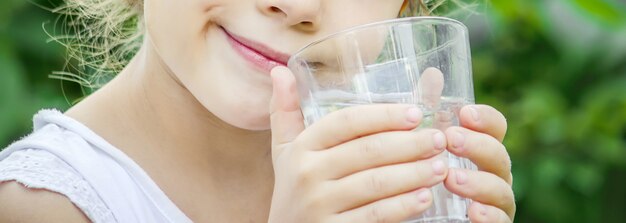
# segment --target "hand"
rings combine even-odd
[[[443,181],[447,174],[447,169],[443,162],[434,157],[446,148],[445,136],[441,131],[433,129],[425,129],[415,132],[410,130],[415,128],[421,120],[421,112],[411,105],[369,105],[352,107],[329,114],[305,130],[295,88],[295,81],[290,71],[283,67],[277,67],[272,73],[274,91],[271,104],[272,153],[275,176],[275,180],[269,222],[399,222],[409,217],[419,215],[431,205],[432,197],[428,188]]]
[[[502,143],[508,125],[503,115],[492,107],[484,105],[469,105],[460,110],[460,122],[462,127],[451,127],[446,130],[449,151],[457,156],[468,158],[478,166],[479,171],[474,171],[459,169],[450,169],[444,184],[448,190],[463,197],[469,198],[474,201],[467,212],[472,222],[496,222],[501,223],[513,221],[516,208],[512,186],[511,161],[505,147]]]

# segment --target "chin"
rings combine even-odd
[[[217,122],[222,124],[227,128],[229,126],[244,130],[255,131],[270,130],[270,124],[269,103],[263,103],[270,100],[262,100],[258,99],[254,100],[250,100],[251,96],[247,95],[237,95],[240,97],[226,98],[221,97],[215,98],[203,98],[208,100],[201,101],[206,110],[212,114],[216,119]],[[248,98],[248,100],[244,99],[237,100],[236,98]]]
[[[239,116],[237,117],[232,117],[222,118],[223,121],[237,128],[238,128],[251,131],[260,131],[269,130],[270,128],[270,121],[269,114],[266,114],[261,117],[256,116],[250,117]]]

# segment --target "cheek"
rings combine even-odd
[[[205,29],[209,23],[210,13],[209,9],[214,8],[221,3],[219,1],[215,1],[210,5],[200,0],[170,1],[168,0],[144,0],[144,19],[146,26],[146,38],[151,42],[153,47],[169,70],[181,80],[185,80],[185,75],[191,73],[196,66],[202,62],[202,55],[206,54],[206,50],[204,38]]]
[[[191,93],[205,108],[223,121],[238,128],[253,130],[264,130],[269,129],[269,103],[272,91],[270,75],[263,75],[250,69],[248,64],[241,60],[228,44],[225,36],[217,26],[210,26],[205,41],[208,48],[203,56],[204,60],[187,78],[185,85]]]
[[[184,1],[146,0],[145,5],[146,37],[152,44],[166,70],[176,77],[184,86],[206,109],[225,122],[236,127],[252,130],[262,130],[269,129],[269,102],[271,94],[271,79],[267,78],[248,76],[249,70],[244,70],[240,64],[233,63],[228,46],[215,25],[211,20],[220,10],[220,6],[232,0],[212,1],[210,5],[204,2],[188,0]]]

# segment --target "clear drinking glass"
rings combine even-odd
[[[306,46],[290,58],[288,66],[295,73],[306,127],[310,125],[326,114],[349,106],[379,103],[391,103],[414,104],[421,108],[425,117],[418,128],[435,128],[443,130],[451,126],[459,126],[458,115],[462,106],[474,103],[471,69],[471,60],[467,28],[461,23],[451,19],[439,17],[414,17],[384,21],[360,26],[336,33]],[[468,222],[467,211],[470,201],[447,191],[442,183],[432,188],[433,196],[433,206],[421,215],[407,220],[406,222]],[[476,166],[466,159],[445,152],[440,155],[447,157],[449,167],[457,168],[476,169]]]

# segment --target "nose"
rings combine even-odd
[[[320,0],[259,0],[258,8],[265,14],[283,20],[285,24],[307,31],[312,31],[316,30],[319,24],[321,8]]]

